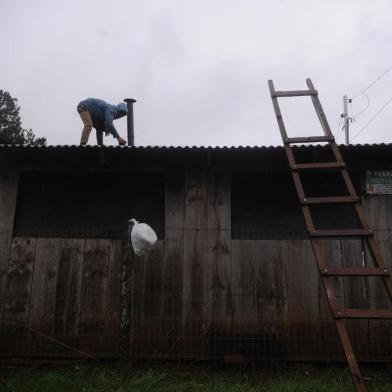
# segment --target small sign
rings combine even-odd
[[[392,194],[392,170],[367,170],[365,175],[366,191],[367,194]]]

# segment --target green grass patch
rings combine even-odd
[[[254,392],[258,391],[285,392],[323,392],[354,391],[347,370],[340,368],[316,369],[304,371],[298,370],[271,373],[263,372],[242,373],[225,371],[212,371],[205,369],[186,367],[157,367],[150,369],[146,368],[133,370],[107,366],[75,365],[59,368],[48,368],[44,369],[7,371],[2,369],[0,375],[1,379],[0,390],[8,392],[113,392],[140,391],[146,392],[153,391],[193,392],[200,391],[223,392]],[[387,372],[371,371],[372,381],[368,383],[368,391],[388,392],[392,391],[392,385],[391,378]]]

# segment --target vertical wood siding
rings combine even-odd
[[[12,242],[5,297],[5,310],[2,316],[2,330],[0,342],[0,355],[20,355],[66,357],[80,357],[79,353],[47,338],[51,337],[71,347],[97,357],[118,357],[121,283],[121,241],[115,240],[32,238],[28,239],[15,237]]]
[[[0,315],[2,315],[4,311],[5,290],[6,286],[11,246],[11,241],[13,232],[14,220],[16,205],[18,185],[19,175],[19,171],[13,170],[14,171],[0,172]]]
[[[320,281],[309,241],[300,239],[280,240],[231,239],[231,173],[225,168],[209,167],[196,169],[177,169],[166,173],[165,192],[165,235],[151,254],[143,258],[130,255],[124,241],[110,239],[10,238],[15,204],[11,199],[16,197],[17,177],[0,178],[1,193],[0,214],[3,218],[0,234],[0,244],[3,250],[0,257],[1,313],[0,356],[78,357],[78,353],[51,341],[34,332],[47,335],[77,349],[101,358],[120,358],[120,324],[123,313],[122,290],[122,267],[124,262],[129,263],[131,273],[129,279],[129,346],[130,358],[225,358],[242,355],[260,359],[333,360],[343,357]],[[391,321],[357,321],[348,322],[354,346],[360,359],[377,361],[391,359]],[[389,307],[384,287],[374,278],[336,278],[334,282],[339,302],[346,307]],[[392,217],[390,196],[363,196],[362,202],[387,264],[391,268],[392,247],[391,243]],[[371,263],[368,252],[359,240],[325,240],[325,251],[328,264],[332,266],[357,266]]]
[[[373,196],[367,195],[362,198],[365,213],[368,218],[370,226],[374,229],[375,237],[379,244],[381,253],[387,266],[392,270],[392,199],[391,195],[381,195]],[[369,348],[367,348],[369,357],[374,361],[390,358],[392,351],[392,341],[391,337],[392,325],[392,320],[369,320],[368,325],[369,337],[370,341]],[[366,298],[370,306],[376,308],[392,308],[387,296],[386,290],[380,279],[372,278],[367,278],[366,292],[367,296]],[[365,249],[365,264],[372,265],[372,260],[367,249]]]

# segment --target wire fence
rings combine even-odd
[[[151,361],[194,361],[225,366],[255,368],[264,367],[277,368],[290,361],[339,361],[344,359],[308,240],[232,240],[229,235],[211,230],[173,230],[167,230],[164,240],[160,240],[152,253],[142,258],[131,253],[127,240],[36,238],[14,237],[12,241],[8,271],[3,280],[2,310],[0,328],[0,361],[27,364],[39,361],[60,362],[78,359],[91,361],[122,360],[132,363]],[[348,321],[350,336],[359,361],[390,362],[392,349],[391,322],[387,320]],[[336,278],[334,284],[341,305],[352,308],[388,307],[386,294],[375,278]],[[367,262],[362,243],[354,240],[343,246],[341,241],[330,240],[326,245],[327,253],[338,265]],[[387,245],[383,251],[390,252]]]

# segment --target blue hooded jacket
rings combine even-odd
[[[113,124],[113,120],[120,118],[126,115],[128,111],[126,103],[120,103],[117,105],[112,105],[100,99],[92,98],[88,98],[80,102],[81,103],[77,106],[87,110],[90,114],[93,122],[93,126],[97,131],[104,132],[107,136],[110,132],[115,138],[119,136]]]

